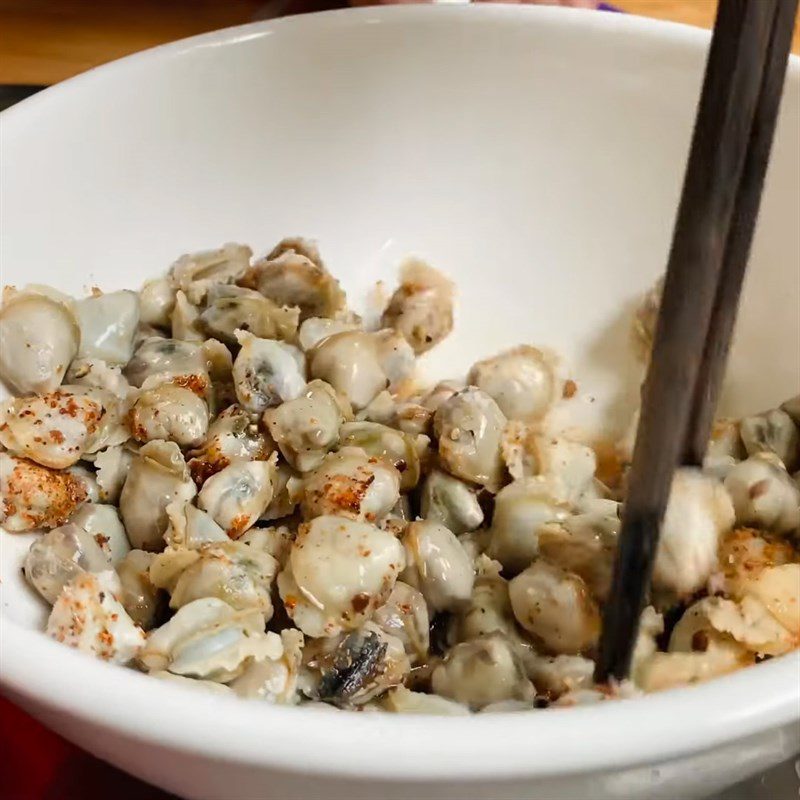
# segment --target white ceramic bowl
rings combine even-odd
[[[318,238],[329,264],[356,300],[380,277],[391,281],[399,257],[413,251],[455,276],[461,291],[457,333],[427,359],[431,375],[458,375],[476,357],[522,341],[550,344],[564,355],[579,383],[584,422],[614,427],[631,409],[638,378],[626,339],[629,304],[663,270],[709,34],[621,15],[512,7],[399,7],[306,16],[224,31],[136,55],[58,86],[2,114],[1,254],[3,283],[47,282],[69,291],[137,286],[183,252],[238,239],[264,251],[283,235],[299,233]],[[99,756],[153,783],[191,798],[470,798],[691,797],[734,782],[800,750],[797,654],[704,685],[631,701],[565,711],[452,719],[340,713],[278,707],[204,696],[91,660],[47,640],[40,632],[45,611],[19,578],[19,562],[30,537],[2,534],[2,681],[6,692],[52,728]],[[800,241],[799,72],[796,58],[791,70],[731,367],[727,405],[740,412],[774,404],[800,386]]]

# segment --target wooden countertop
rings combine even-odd
[[[251,21],[256,18],[276,15],[274,9],[287,6],[284,0],[108,0],[0,0],[0,83],[25,84],[52,84],[97,65],[155,45],[214,29]],[[615,4],[626,12],[705,27],[712,26],[717,0],[616,0]],[[796,25],[793,50],[800,53],[800,29]]]

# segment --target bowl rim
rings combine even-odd
[[[800,718],[800,651],[698,686],[686,687],[631,700],[529,714],[474,714],[466,724],[459,718],[404,715],[335,712],[328,709],[283,707],[213,695],[155,680],[132,670],[115,668],[51,641],[40,632],[26,629],[3,614],[0,641],[0,686],[21,701],[121,733],[132,740],[237,763],[315,774],[396,780],[432,780],[505,779],[585,772],[663,761],[703,751],[794,722]],[[400,6],[330,11],[244,25],[173,42],[102,65],[33,96],[0,114],[5,132],[18,125],[20,131],[56,98],[66,100],[98,81],[121,79],[141,64],[180,57],[198,49],[227,46],[280,33],[281,29],[403,23],[425,24],[429,19],[450,17],[461,22],[501,21],[507,25],[576,24],[591,30],[620,29],[632,35],[646,35],[666,46],[707,47],[709,31],[622,14],[608,14],[571,9],[511,6]],[[592,732],[591,747],[568,746],[579,732]],[[792,84],[800,84],[800,59],[793,55],[789,70]],[[263,735],[267,724],[281,733],[266,743]]]

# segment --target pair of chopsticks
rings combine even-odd
[[[599,683],[627,678],[641,615],[648,591],[662,523],[674,472],[679,464],[700,465],[704,457],[734,325],[780,103],[798,0],[720,0],[708,57],[680,204],[678,209],[649,370],[643,389],[642,408],[629,479],[611,594],[604,612],[602,635],[595,676]]]

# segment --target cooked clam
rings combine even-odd
[[[451,281],[422,261],[410,258],[400,268],[400,286],[394,292],[382,317],[382,327],[397,329],[412,347],[417,355],[424,353],[440,342],[451,332],[453,325],[454,286]]]
[[[179,550],[194,549],[212,542],[225,542],[230,541],[225,531],[213,520],[209,514],[184,500],[176,500],[165,507],[169,522],[164,535],[164,540],[168,547]]]
[[[116,445],[98,451],[95,456],[94,465],[97,471],[95,475],[99,490],[99,502],[117,504],[134,455],[133,451],[122,445]]]
[[[39,528],[53,528],[65,523],[73,512],[87,498],[87,490],[81,478],[73,475],[69,472],[49,469],[27,459],[14,457],[0,450],[0,523],[7,531],[16,532],[30,531]]]
[[[800,528],[800,490],[774,455],[770,453],[759,453],[731,468],[725,479],[724,485],[733,503],[737,525],[751,526],[784,534]]]
[[[414,355],[410,347],[402,337],[392,331],[373,333],[355,330],[338,333],[321,340],[309,353],[309,371],[311,376],[327,382],[338,392],[345,396],[356,411],[363,409],[384,389],[409,377],[414,370]]]
[[[133,458],[119,500],[120,513],[131,544],[138,549],[157,551],[163,549],[164,544],[163,535],[168,525],[167,506],[175,500],[191,500],[196,493],[196,489],[178,445],[173,442],[155,440],[144,445]]]
[[[48,603],[53,604],[66,584],[76,577],[87,572],[102,572],[111,569],[111,563],[107,554],[91,534],[76,524],[69,523],[55,528],[34,541],[25,558],[23,569],[26,579]]]
[[[236,539],[253,526],[266,509],[273,495],[273,478],[275,470],[276,458],[274,454],[268,461],[251,461],[234,463],[207,479],[198,494],[197,502],[226,533],[231,538]]]
[[[91,536],[106,555],[110,563],[115,567],[131,549],[125,530],[120,519],[118,511],[113,505],[94,503],[85,503],[71,516],[70,521],[84,530]]]
[[[364,450],[368,456],[384,460],[394,465],[401,477],[400,488],[405,493],[416,487],[422,472],[422,464],[427,452],[429,441],[428,437],[423,435],[415,437],[387,426],[374,422],[359,421],[344,423],[340,430],[340,439],[342,447],[351,446],[358,447]]]
[[[163,593],[151,582],[149,571],[156,554],[140,550],[131,550],[116,567],[121,587],[119,599],[132,620],[144,630],[148,631],[153,628],[161,615],[165,605]]]
[[[292,249],[286,249],[276,256],[256,261],[239,282],[241,286],[254,289],[280,306],[300,308],[300,319],[304,320],[310,317],[333,317],[345,308],[346,298],[337,281],[321,264]]]
[[[171,335],[173,339],[201,343],[205,338],[200,322],[200,312],[197,307],[190,302],[183,291],[178,290],[176,294],[174,307],[170,316]]]
[[[297,334],[298,343],[302,350],[307,353],[323,340],[329,336],[347,331],[359,330],[359,324],[343,320],[320,317],[308,317],[300,325]]]
[[[83,455],[127,440],[128,433],[121,423],[121,409],[117,399],[104,390],[78,386],[64,386],[49,394],[12,398],[0,404],[0,443],[16,455],[26,457],[44,466],[59,469],[74,465]]]
[[[464,482],[438,469],[434,469],[428,474],[423,483],[421,495],[421,516],[427,520],[440,523],[457,535],[474,530],[484,522],[484,513],[479,503],[476,490]]]
[[[125,365],[133,354],[134,339],[139,321],[139,297],[136,292],[125,290],[115,292],[95,294],[75,302],[74,308],[80,329],[80,344],[78,352],[78,358],[101,360],[111,365]]]
[[[400,684],[410,671],[410,663],[401,641],[373,623],[367,622],[363,627],[344,636],[332,651],[325,648],[307,664],[310,669],[320,674],[314,692],[320,700],[344,707],[362,705],[379,696],[389,689]]]
[[[174,307],[176,298],[176,290],[169,279],[165,278],[146,281],[139,292],[140,324],[166,329],[170,327],[172,311]]]
[[[406,583],[397,580],[386,602],[375,611],[372,622],[383,630],[401,641],[412,664],[416,662],[424,662],[429,650],[429,630],[430,624],[428,611],[424,596],[416,589]]]
[[[353,415],[347,403],[325,382],[313,379],[306,387],[302,395],[265,412],[264,420],[274,441],[278,444],[282,454],[291,465],[303,473],[317,468],[321,464],[326,454],[338,444],[340,436],[339,432],[343,423]]]
[[[274,633],[265,633],[265,621],[263,615],[255,609],[238,611],[220,599],[210,597],[196,600],[178,610],[168,622],[149,633],[145,646],[138,654],[139,663],[149,671],[168,671],[174,674],[226,683],[241,675],[250,663],[267,659],[275,660],[281,657],[283,650],[280,637]]]
[[[486,360],[477,362],[472,368],[468,376],[468,383],[479,388],[492,397],[507,418],[531,422],[541,420],[553,406],[561,389],[556,376],[555,364],[552,356],[534,347],[522,345]]]
[[[680,468],[675,474],[661,532],[653,574],[653,583],[656,588],[673,592],[680,596],[692,594],[704,585],[716,566],[718,544],[721,536],[731,529],[734,522],[734,508],[729,495],[719,480],[692,468]]]
[[[509,595],[514,615],[521,626],[532,636],[535,643],[543,647],[548,653],[577,655],[592,649],[597,641],[600,630],[600,612],[584,581],[577,575],[540,559],[509,582]]]
[[[299,702],[298,681],[301,666],[304,640],[303,634],[295,629],[287,629],[280,633],[283,653],[279,659],[266,659],[258,661],[252,661],[238,678],[231,682],[230,687],[239,697],[260,699],[271,703],[292,705]]]
[[[533,701],[535,690],[525,673],[523,665],[512,642],[500,633],[494,633],[488,636],[457,644],[450,650],[441,664],[434,669],[432,676],[432,688],[435,693],[464,704],[476,711],[490,704],[509,700]]]
[[[361,448],[345,447],[335,453],[328,454],[317,469],[310,473],[304,482],[301,508],[304,520],[325,515],[337,515],[364,521],[375,522],[380,520],[391,511],[399,497],[400,474],[390,462],[368,456]]]
[[[231,284],[242,276],[248,268],[252,252],[249,247],[232,243],[215,250],[198,252],[181,256],[170,268],[170,278],[172,286],[183,291],[189,302],[196,306],[202,303],[210,289],[219,284]]]
[[[539,532],[546,523],[563,521],[570,515],[571,507],[560,493],[562,487],[544,476],[513,481],[496,495],[488,552],[491,557],[497,559],[509,573],[515,574],[525,569],[538,554],[538,542]]]
[[[207,597],[216,597],[223,600],[235,609],[242,610],[254,608],[261,612],[268,621],[273,613],[270,591],[278,566],[276,560],[266,552],[241,543],[228,541],[205,544],[196,549],[196,558],[182,569],[176,578],[169,569],[151,568],[151,578],[156,586],[170,590],[171,596],[170,607],[174,609],[180,608],[195,600]],[[157,555],[154,563],[171,558],[173,554],[169,550]],[[169,585],[162,585],[156,577],[163,573],[170,573]]]
[[[150,337],[140,344],[124,371],[126,376],[133,386],[142,387],[145,381],[149,381],[148,387],[172,380],[188,387],[200,394],[205,394],[208,388],[209,377],[203,351],[197,343],[180,341],[181,340]]]
[[[406,567],[401,579],[421,592],[433,612],[452,611],[464,606],[470,600],[474,579],[474,571],[472,561],[454,534],[441,524],[425,520],[409,524],[403,536],[403,542],[406,558]]]
[[[789,472],[797,469],[800,464],[800,432],[793,418],[784,409],[775,409],[763,414],[747,417],[740,421],[741,438],[749,456],[765,452],[774,453],[783,463]]]
[[[205,440],[200,448],[192,452],[192,459],[187,463],[195,480],[199,486],[209,477],[233,463],[240,461],[266,461],[274,448],[247,412],[238,405],[231,405],[220,413],[209,426]]]
[[[145,639],[145,634],[131,619],[117,598],[120,590],[116,574],[110,571],[97,574],[83,572],[65,585],[55,601],[47,623],[46,633],[57,641],[106,661],[124,665],[131,662],[141,650]]]
[[[53,392],[60,385],[70,363],[77,354],[80,341],[80,329],[72,308],[66,304],[36,292],[24,292],[9,294],[4,292],[4,301],[0,311],[0,340],[4,344],[0,349],[0,378],[19,394]]]
[[[209,290],[206,307],[200,315],[200,325],[205,332],[231,346],[237,346],[236,329],[244,330],[259,338],[274,339],[291,342],[296,338],[299,321],[299,309],[279,306],[271,300],[258,292],[236,286],[216,285]]]
[[[440,458],[445,469],[455,476],[480,485],[496,492],[502,484],[504,471],[501,453],[501,442],[506,419],[499,407],[489,395],[474,387],[467,387],[444,402],[435,413],[434,429],[438,442]]]
[[[236,330],[236,336],[241,348],[233,364],[233,377],[236,395],[241,406],[250,413],[260,414],[269,408],[299,397],[306,387],[305,370],[305,358],[299,349],[283,342],[259,338],[242,330]]]
[[[167,382],[141,392],[134,403],[129,415],[129,422],[132,436],[141,443],[158,439],[175,442],[182,447],[198,446],[202,443],[208,431],[209,423],[209,411],[205,400],[190,389],[173,383]]]
[[[367,620],[386,601],[405,562],[402,546],[391,533],[385,532],[372,525],[336,516],[321,516],[300,527],[285,568],[278,576],[278,588],[287,612],[297,626],[309,637],[333,636],[344,630],[353,630]]]

